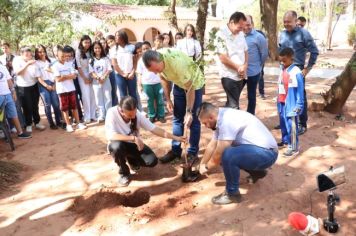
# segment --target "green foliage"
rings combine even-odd
[[[40,43],[49,46],[59,44],[66,44],[71,43],[74,38],[77,37],[72,25],[72,20],[78,16],[71,12],[71,7],[76,8],[76,11],[80,10],[80,6],[75,6],[71,5],[64,0],[2,0],[0,3],[0,39],[10,43],[14,49],[18,49],[22,45],[34,45]]]
[[[149,5],[164,6],[168,6],[170,2],[169,0],[109,0],[109,2],[113,4],[124,5]]]
[[[177,6],[190,8],[193,7],[197,6],[198,2],[198,0],[177,0]]]
[[[348,35],[348,42],[350,46],[352,46],[356,40],[356,25],[351,25],[349,26]]]

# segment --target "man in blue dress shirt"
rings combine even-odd
[[[255,114],[256,100],[256,91],[257,85],[261,77],[262,68],[268,56],[268,49],[267,42],[264,36],[260,33],[255,30],[253,20],[251,15],[246,16],[247,20],[245,24],[244,32],[245,34],[245,39],[247,43],[248,47],[248,59],[247,76],[247,80],[244,81],[244,85],[247,84],[248,100],[248,105],[247,112],[248,112],[254,115]]]
[[[305,87],[305,78],[312,68],[316,61],[319,53],[316,45],[313,38],[308,31],[303,28],[297,26],[297,15],[295,11],[287,11],[284,15],[283,21],[285,29],[280,33],[279,42],[279,52],[285,48],[289,47],[294,50],[294,62],[302,71],[304,78],[304,85]],[[299,135],[305,133],[307,129],[307,122],[308,118],[307,113],[307,99],[306,92],[304,87],[304,106],[302,114],[299,117]],[[309,61],[305,66],[306,54],[308,51],[310,54]]]

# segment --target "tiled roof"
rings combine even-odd
[[[121,16],[132,17],[133,19],[148,20],[167,20],[168,18],[166,14],[168,7],[166,6],[127,6],[108,4],[93,4],[91,12],[98,18],[103,19],[112,17],[117,16]],[[176,12],[178,20],[197,20],[197,8],[188,8],[176,7]],[[208,20],[219,20],[214,17],[208,15]]]

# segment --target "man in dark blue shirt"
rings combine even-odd
[[[295,11],[287,11],[284,15],[283,19],[285,30],[282,31],[279,38],[279,51],[285,48],[289,47],[294,50],[294,63],[301,69],[304,76],[304,81],[305,83],[305,78],[312,68],[316,61],[319,53],[316,45],[313,38],[308,31],[302,28],[297,26],[297,15]],[[306,92],[304,86],[304,95],[305,99],[303,111],[299,118],[300,119],[299,124],[300,122],[299,133],[300,135],[306,132],[307,128],[307,122],[308,118],[307,113],[307,101]],[[309,51],[310,55],[307,65],[305,65],[306,55]]]

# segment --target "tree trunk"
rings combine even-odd
[[[277,18],[278,0],[260,0],[260,6],[261,20],[262,30],[265,31],[268,39],[268,45],[270,56],[272,60],[277,60],[278,56],[278,52],[277,47],[278,44],[277,39]]]
[[[178,26],[177,20],[176,9],[175,11],[176,5],[176,0],[171,0],[171,2],[168,10],[170,14],[169,20],[170,22],[169,24],[176,29],[177,32],[181,32],[181,31]]]
[[[206,24],[208,12],[208,6],[209,0],[199,0],[197,14],[196,31],[197,37],[201,45],[202,49],[202,53],[203,55],[204,42],[204,38],[205,34]]]
[[[324,99],[325,106],[324,110],[333,114],[342,114],[342,109],[347,99],[351,93],[356,84],[356,51],[353,55],[347,64],[343,72],[337,77],[335,82],[331,86],[331,87],[328,91],[321,94]]]
[[[330,50],[331,48],[332,29],[333,13],[333,12],[335,0],[326,0],[326,10],[327,28],[326,40],[327,49]]]

